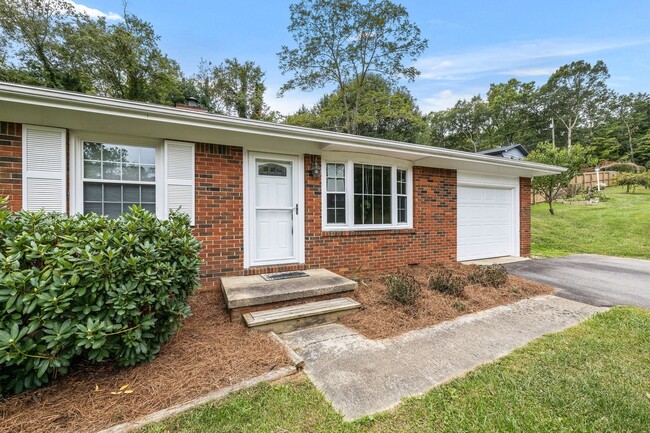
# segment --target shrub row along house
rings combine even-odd
[[[203,242],[203,278],[209,278],[324,267],[342,273],[362,268],[376,268],[434,261],[457,261],[502,256],[528,256],[530,249],[530,178],[560,173],[562,168],[483,155],[210,114],[188,107],[168,107],[0,82],[0,196],[8,196],[11,208],[76,213],[93,212],[115,217],[135,203],[163,218],[178,207],[191,216],[196,237]]]

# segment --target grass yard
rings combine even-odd
[[[532,206],[532,236],[531,251],[534,256],[553,257],[577,253],[587,253],[626,257],[633,257],[650,259],[650,190],[637,188],[635,193],[625,194],[622,187],[610,187],[605,193],[609,200],[602,203],[589,205],[581,204],[555,204],[556,215],[550,215],[547,204],[540,204]]]
[[[222,402],[200,407],[180,417],[146,427],[142,433],[219,431],[225,432],[470,432],[650,432],[650,311],[631,307],[617,307],[566,331],[541,338],[500,360],[433,390],[421,398],[409,399],[391,412],[346,424],[307,379],[275,385],[264,385],[238,394]]]

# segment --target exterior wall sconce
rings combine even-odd
[[[312,163],[310,171],[310,176],[313,178],[319,178],[321,175],[321,167],[315,155],[312,155]]]

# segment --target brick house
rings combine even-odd
[[[528,256],[530,251],[530,178],[563,172],[563,168],[439,148],[215,115],[197,111],[0,82],[0,196],[8,196],[12,209],[41,209],[70,213],[95,212],[115,217],[132,204],[140,204],[164,219],[170,209],[180,209],[191,216],[196,236],[203,242],[203,277],[208,278],[310,268],[326,268],[342,273],[367,268],[426,262],[465,260],[503,256]]]

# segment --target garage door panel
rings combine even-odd
[[[459,185],[458,190],[458,260],[467,260],[511,255],[514,254],[514,209],[513,190],[506,188],[487,188]]]

